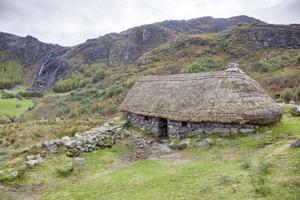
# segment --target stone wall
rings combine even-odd
[[[159,128],[160,124],[159,123],[159,118],[156,117],[144,116],[133,113],[127,112],[123,113],[128,117],[128,119],[133,125],[138,127],[142,129],[143,130],[148,131],[152,133],[156,136],[163,136],[164,134],[163,132],[162,134]]]
[[[231,134],[235,134],[240,132],[242,133],[246,133],[253,132],[256,127],[254,125],[244,124],[246,125],[234,124],[210,123],[203,123],[181,122],[169,120],[168,120],[168,134],[169,138],[178,138],[182,136],[186,136],[205,135],[218,134],[220,135],[227,136]]]
[[[257,127],[253,125],[247,124],[242,125],[238,124],[233,124],[211,123],[202,123],[182,122],[174,121],[165,119],[167,125],[166,129],[162,129],[162,123],[161,118],[146,116],[139,115],[134,113],[126,112],[124,114],[127,116],[129,121],[135,126],[137,126],[144,130],[154,133],[155,136],[162,136],[167,134],[169,138],[179,138],[183,136],[207,135],[216,134],[226,136],[231,134],[242,133],[249,133],[254,131]],[[161,131],[167,131],[165,133]]]

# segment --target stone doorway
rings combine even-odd
[[[163,118],[158,118],[158,123],[159,137],[167,137],[168,135],[168,124],[167,119]]]

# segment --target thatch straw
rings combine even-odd
[[[282,117],[282,109],[272,98],[267,95],[256,81],[243,73],[230,71],[218,71],[216,72],[157,76],[147,76],[136,82],[121,105],[120,110],[127,111],[142,115],[159,117],[177,121],[202,122],[232,123],[247,124],[245,123],[263,125],[276,122]]]

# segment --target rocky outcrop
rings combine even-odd
[[[253,24],[246,27],[236,29],[222,41],[225,50],[235,49],[237,40],[241,39],[243,42],[256,49],[277,47],[292,48],[299,48],[299,25],[291,25],[287,26],[279,25],[269,25],[259,20],[245,16],[237,16],[226,19],[222,18],[203,17],[187,20],[170,20],[147,25],[138,26],[119,33],[112,33],[92,39],[73,47],[64,47],[57,45],[44,43],[39,41],[31,36],[21,37],[5,33],[0,33],[0,51],[4,52],[8,55],[8,59],[19,59],[25,69],[24,74],[26,80],[32,82],[32,89],[43,89],[51,87],[56,81],[62,77],[68,76],[72,70],[77,70],[81,64],[89,64],[100,63],[109,67],[116,67],[132,65],[145,65],[154,61],[143,56],[153,50],[173,40],[179,36],[186,35],[208,33],[215,33],[235,27],[241,24]],[[205,40],[194,40],[182,41],[175,45],[179,46],[198,45],[211,45]],[[242,49],[237,52],[241,53]]]
[[[62,73],[67,71],[68,67],[68,62],[61,57],[69,48],[53,44],[49,44],[41,42],[37,39],[31,36],[22,37],[6,33],[0,33],[0,52],[5,53],[5,60],[19,60],[24,69],[24,75],[27,79],[31,79],[32,83],[32,87],[36,89],[48,87],[61,77]]]
[[[255,49],[274,48],[300,48],[300,25],[295,24],[291,25],[283,25],[261,24],[254,24],[252,25],[248,25],[235,28],[230,36],[225,43],[225,48],[229,49],[234,49],[237,44],[241,42],[247,44],[247,46]]]

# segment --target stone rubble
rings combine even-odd
[[[122,137],[119,133],[127,122],[128,121],[124,120],[115,125],[116,126],[111,126],[109,122],[100,127],[94,128],[89,130],[82,133],[76,133],[74,137],[65,136],[59,139],[47,141],[43,142],[42,147],[44,147],[48,152],[52,153],[56,153],[59,147],[63,147],[67,149],[67,156],[78,156],[82,152],[90,152],[95,150],[99,148],[111,147],[116,141]]]

